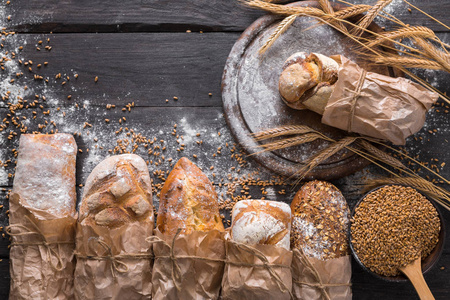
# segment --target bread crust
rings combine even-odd
[[[248,244],[263,244],[280,246],[288,250],[290,249],[291,211],[290,206],[282,202],[262,200],[242,200],[235,204],[232,213],[232,219],[233,223],[231,229],[231,233],[232,239],[238,242]]]
[[[183,233],[189,234],[193,231],[207,231],[214,230],[224,231],[224,227],[220,216],[218,204],[218,196],[213,186],[205,174],[187,158],[183,157],[177,162],[167,178],[163,187],[160,193],[159,209],[157,219],[157,228],[164,234],[174,236],[180,227]]]
[[[328,182],[315,180],[304,184],[301,189],[297,192],[291,204],[292,215],[292,248],[302,249],[307,256],[314,257],[322,260],[326,260],[343,256],[349,253],[347,232],[348,228],[350,213],[347,203],[343,195],[335,186]]]
[[[108,157],[96,166],[87,179],[83,193],[82,202],[80,208],[80,222],[85,222],[102,226],[117,227],[127,223],[136,221],[153,223],[154,219],[150,178],[146,163],[142,158],[133,154],[124,154]]]
[[[19,152],[17,166],[13,186],[13,192],[19,194],[23,203],[30,206],[31,208],[46,211],[53,215],[61,217],[76,214],[76,196],[75,183],[77,146],[75,140],[71,134],[58,133],[56,134],[22,134],[20,138]]]

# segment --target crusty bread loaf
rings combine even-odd
[[[231,237],[234,241],[251,245],[260,244],[266,244],[279,246],[289,250],[290,246],[291,216],[291,210],[288,204],[282,202],[262,200],[242,200],[235,204],[232,211],[232,218]]]
[[[75,175],[77,147],[76,143],[72,135],[68,134],[59,133],[57,134],[22,134],[20,138],[19,152],[17,166],[14,181],[13,192],[19,195],[23,204],[28,205],[32,208],[45,211],[54,216],[62,217],[76,214],[76,202]]]
[[[160,193],[160,198],[159,209],[157,219],[157,226],[162,233],[169,235],[175,235],[179,228],[183,229],[183,233],[188,234],[193,231],[204,231],[215,230],[224,231],[223,223],[220,217],[218,205],[218,196],[213,186],[204,173],[188,159],[184,157],[177,162],[167,178],[163,187]]]
[[[340,257],[348,254],[348,245],[347,232],[350,214],[347,203],[343,195],[335,186],[328,182],[315,180],[304,184],[295,196],[291,204],[292,214],[292,248],[302,249],[307,256],[319,259],[324,260]]]
[[[331,58],[317,53],[313,53],[297,52],[288,58],[283,65],[283,70],[280,76],[279,83],[279,91],[284,102],[289,106],[295,109],[309,109],[323,115],[324,108],[333,90],[333,85],[337,80],[337,75],[339,64]]]
[[[108,157],[96,166],[87,179],[84,189],[82,201],[80,209],[80,222],[89,222],[100,226],[117,227],[134,221],[149,222],[153,222],[154,218],[150,178],[147,166],[144,160],[137,155],[131,154],[124,154]]]

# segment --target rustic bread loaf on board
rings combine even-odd
[[[194,231],[208,231],[216,229],[220,231],[224,231],[224,227],[219,212],[217,193],[205,174],[187,158],[183,157],[177,162],[167,178],[163,187],[160,193],[160,200],[157,221],[157,226],[163,234],[171,235],[175,235],[179,228],[183,229],[183,233],[188,234]]]
[[[151,182],[145,161],[139,156],[132,154],[123,154],[109,157],[96,166],[88,178],[84,189],[82,201],[80,209],[80,222],[85,221],[85,222],[102,226],[117,227],[134,221],[149,222],[153,222],[154,218],[151,188]]]
[[[279,91],[284,102],[289,106],[295,109],[309,109],[323,115],[324,109],[333,90],[333,84],[337,81],[339,65],[334,59],[317,53],[313,53],[297,52],[288,58],[283,65],[283,70],[279,79]]]
[[[305,255],[322,260],[326,260],[348,255],[349,250],[348,245],[347,232],[350,215],[349,209],[346,201],[343,195],[335,186],[328,182],[315,180],[304,184],[295,196],[291,204],[292,214],[292,249],[302,249]]]
[[[235,204],[232,211],[232,216],[231,239],[237,242],[251,245],[260,244],[276,245],[284,248],[290,250],[291,210],[289,205],[282,202],[262,200],[242,200]]]

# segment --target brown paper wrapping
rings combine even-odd
[[[227,258],[222,284],[222,295],[223,299],[244,299],[248,300],[255,299],[275,299],[280,300],[287,299],[291,299],[292,279],[291,270],[292,252],[280,247],[269,245],[255,245],[251,246],[227,240],[226,244]]]
[[[210,232],[194,231],[189,234],[180,234],[180,230],[173,238],[163,234],[157,229],[154,237],[150,239],[153,244],[153,250],[155,258],[152,278],[153,286],[153,299],[181,299],[185,300],[190,299],[218,299],[224,267],[225,253],[224,233],[216,230],[208,231]]]
[[[424,87],[405,78],[395,78],[371,72],[367,72],[355,63],[340,55],[341,63],[338,73],[338,80],[335,84],[334,90],[329,99],[322,117],[322,123],[351,132],[355,132],[364,135],[390,141],[398,145],[404,145],[407,137],[417,132],[423,127],[425,120],[425,114],[438,99],[438,94],[428,91]]]
[[[152,286],[151,279],[151,246],[145,239],[152,235],[153,223],[132,222],[113,229],[92,224],[83,223],[77,223],[76,244],[76,252],[77,262],[74,281],[75,299],[123,299],[127,300],[140,299],[150,299]]]
[[[10,266],[11,282],[9,299],[73,299],[73,276],[75,265],[73,253],[75,245],[75,233],[76,215],[60,218],[45,211],[33,208],[23,202],[18,194],[12,193],[10,199],[10,226],[6,229],[12,238],[10,254]]]
[[[326,260],[320,260],[306,256],[295,248],[292,263],[293,290],[294,299],[323,300],[352,300],[351,281],[351,260],[349,255],[334,259]]]

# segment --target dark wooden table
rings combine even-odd
[[[15,161],[14,155],[21,131],[50,132],[54,131],[74,133],[80,150],[77,165],[77,185],[83,184],[89,173],[98,162],[111,153],[134,152],[149,161],[149,169],[154,181],[156,194],[166,174],[176,160],[183,156],[189,157],[203,169],[215,184],[222,199],[240,196],[263,197],[260,187],[250,186],[249,192],[234,184],[237,178],[248,178],[253,176],[262,180],[277,180],[276,176],[243,155],[230,134],[223,116],[221,93],[221,76],[229,51],[244,29],[263,13],[241,7],[235,0],[127,0],[100,1],[96,0],[2,0],[0,7],[0,21],[7,32],[13,31],[17,34],[3,34],[0,51],[3,58],[0,74],[0,121],[3,129],[0,133],[0,205],[0,226],[7,226],[8,192],[12,186]],[[440,103],[429,115],[425,128],[409,140],[405,149],[422,161],[437,165],[441,175],[450,179],[450,166],[442,163],[450,163],[449,105]],[[372,277],[353,263],[353,291],[355,299],[417,299],[411,283],[387,283]],[[446,238],[444,252],[437,266],[425,276],[436,299],[450,299],[450,237]],[[443,40],[449,44],[449,31],[415,11],[409,13],[405,4],[396,0],[386,9],[407,23],[428,26],[437,31]],[[342,189],[351,207],[361,195],[356,184],[367,177],[379,176],[381,172],[372,166],[353,175],[333,182]],[[0,242],[0,299],[7,299],[9,290],[9,238],[3,233]],[[420,1],[412,1],[445,23],[450,24],[450,2],[434,0]],[[290,202],[296,190],[289,185],[274,185],[263,190],[266,198]],[[421,71],[422,75],[444,92],[450,92],[448,74]],[[442,208],[448,226],[450,213]],[[28,102],[28,107],[18,108],[20,101]],[[360,1],[371,4],[376,1]],[[426,176],[422,169],[417,171]],[[158,206],[158,196],[154,205]]]

